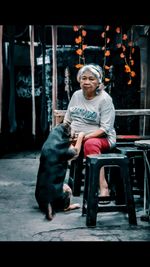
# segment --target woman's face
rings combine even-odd
[[[88,70],[86,70],[82,75],[80,78],[80,86],[84,93],[84,95],[89,96],[95,96],[95,92],[97,87],[99,86],[99,82],[95,75],[91,72]]]

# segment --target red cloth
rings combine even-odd
[[[141,139],[141,136],[139,135],[117,135],[117,139]]]

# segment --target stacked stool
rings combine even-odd
[[[89,227],[95,227],[97,219],[97,212],[105,212],[122,211],[128,213],[129,224],[137,225],[137,224],[134,200],[132,193],[132,189],[130,180],[129,169],[129,161],[128,156],[117,153],[107,153],[109,154],[104,154],[90,155],[86,157],[86,171],[84,189],[83,197],[82,214],[83,216],[86,215],[86,225]],[[98,195],[99,187],[99,175],[101,167],[106,167],[104,166],[115,167],[120,167],[121,178],[123,182],[124,191],[125,197],[125,204],[121,205],[111,206],[107,206],[103,207],[98,205],[100,198]],[[107,199],[111,200],[109,196],[107,197],[101,197],[101,199],[107,200]]]
[[[143,154],[143,150],[134,146],[118,146],[117,149],[118,152],[123,154],[127,156],[129,159],[129,172],[132,185],[133,192],[135,195],[138,194],[143,195],[143,188],[142,183],[144,175],[144,167]],[[138,187],[138,189],[135,189],[134,185],[136,180]]]
[[[135,146],[140,149],[142,149],[143,153],[144,163],[144,213],[141,217],[141,220],[144,221],[150,221],[150,161],[148,153],[150,152],[150,140],[138,140],[140,141],[135,141]]]

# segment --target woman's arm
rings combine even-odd
[[[99,137],[105,136],[106,135],[105,131],[101,130],[103,129],[99,129],[95,131],[86,135],[85,134],[84,140],[86,140],[90,138]]]

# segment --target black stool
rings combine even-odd
[[[69,174],[68,185],[71,187],[73,196],[80,196],[81,192],[82,185],[83,187],[84,185],[85,175],[83,173],[85,169],[86,161],[84,157],[83,147],[82,147],[78,157],[75,159],[71,161],[70,165],[69,169],[70,168]],[[107,152],[106,153],[116,152],[116,148],[113,148]]]
[[[133,146],[119,146],[121,147],[117,147],[117,151],[122,154],[127,156],[129,159],[129,172],[132,186],[133,192],[134,195],[141,194],[139,195],[143,195],[143,186],[144,168],[143,151],[142,149],[138,149],[137,147]]]
[[[131,182],[130,184],[129,167],[128,168],[129,161],[127,156],[118,153],[107,153],[109,154],[94,155],[90,155],[86,157],[86,174],[84,187],[83,202],[82,211],[82,215],[86,215],[86,225],[89,227],[96,227],[97,213],[100,212],[104,212],[123,211],[128,213],[129,223],[135,225],[137,224],[134,200],[132,193]],[[99,183],[99,177],[100,169],[104,166],[108,166],[112,167],[115,166],[119,166],[121,173],[121,177],[123,181],[125,197],[125,204],[121,205],[111,206],[99,206],[98,203],[99,199],[98,195]],[[105,197],[106,200],[111,198],[109,197]]]

